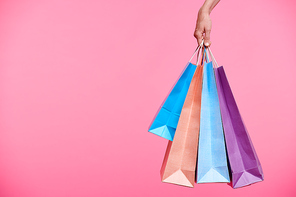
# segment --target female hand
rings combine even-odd
[[[198,13],[198,17],[197,19],[196,26],[194,34],[195,39],[196,38],[199,45],[201,44],[202,40],[204,40],[204,44],[205,46],[209,46],[211,45],[210,36],[212,26],[212,22],[210,17],[210,13],[206,11],[201,8]]]
[[[203,42],[201,41],[204,40],[204,45],[207,46],[211,46],[210,35],[212,27],[212,22],[210,16],[210,14],[213,9],[218,3],[221,0],[205,0],[204,4],[203,5],[200,9],[198,13],[198,16],[195,29],[194,36],[196,38],[199,45]]]

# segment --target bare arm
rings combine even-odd
[[[212,25],[210,14],[213,9],[218,3],[221,0],[205,0],[205,1],[201,8],[199,9],[198,16],[195,29],[194,36],[197,40],[198,44],[200,45],[202,41],[203,38],[205,46],[209,46],[211,45],[210,36]]]

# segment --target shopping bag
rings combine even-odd
[[[231,170],[232,178],[232,187],[235,188],[242,187],[256,182],[263,181],[263,173],[261,165],[252,143],[250,137],[244,124],[240,114],[232,92],[225,73],[223,66],[215,68],[215,72],[221,112],[224,130],[227,149],[228,156]]]
[[[193,64],[189,61],[179,78],[173,87],[171,91],[159,109],[148,131],[164,138],[172,141],[174,137],[177,126],[182,108],[189,88],[193,75],[196,69],[196,65]],[[196,49],[194,56],[197,51]]]
[[[203,67],[199,65],[196,70],[191,82],[186,98],[185,102],[182,109],[179,122],[177,127],[173,141],[169,141],[163,164],[161,170],[161,177],[163,182],[171,183],[190,187],[194,187],[195,178],[196,164],[198,141],[198,137],[200,121],[201,94],[202,88],[202,75]]]
[[[215,79],[213,66],[212,62],[204,63],[203,76],[202,96],[201,103],[201,110],[200,127],[198,156],[197,169],[197,183],[218,182],[230,182],[225,144],[224,136],[221,118],[220,109],[217,90]]]

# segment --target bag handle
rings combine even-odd
[[[202,42],[195,50],[192,56],[189,61],[190,63],[191,61],[196,54],[197,52],[197,58],[196,65],[198,64],[199,60],[201,61],[201,66],[202,64],[203,66],[203,61],[207,62],[211,61],[209,59],[208,51],[207,53],[208,50],[211,58],[211,59],[213,62],[214,67],[216,67],[217,69],[218,65],[217,62],[212,53],[210,49],[210,47],[207,47],[202,44],[204,44],[204,40],[202,40]],[[200,60],[200,58],[201,54],[202,56],[201,60]]]
[[[209,59],[207,51],[205,45],[203,48],[203,52],[202,65],[204,60],[207,64],[209,61]]]
[[[190,63],[191,61],[196,54],[197,52],[197,58],[196,65],[197,65],[200,59],[201,53],[200,52],[203,47],[203,40],[202,42],[195,50],[192,56],[189,61]]]
[[[214,63],[214,65],[217,69],[218,65],[217,62],[212,53],[210,49],[210,47],[207,47],[208,50],[210,54],[211,58]]]

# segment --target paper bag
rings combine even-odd
[[[210,63],[205,63],[203,71],[203,84],[202,89],[201,112],[199,142],[197,172],[197,183],[218,182],[230,182],[227,160],[225,144],[221,118],[220,109],[217,90],[212,62],[208,62]]]
[[[200,122],[201,93],[202,89],[202,76],[203,68],[202,66],[198,66],[194,75],[189,89],[187,95],[180,117],[173,142],[169,141],[161,171],[161,177],[163,182],[171,183],[190,187],[194,187],[195,178],[196,164],[198,141],[198,137]]]
[[[196,66],[189,62],[186,66],[180,77],[167,97],[163,103],[163,104],[159,109],[156,116],[151,125],[149,129],[149,132],[153,133],[171,141],[173,140],[179,119],[182,108],[189,88],[193,75],[196,69]]]
[[[215,69],[216,78],[222,118],[226,142],[229,161],[231,169],[232,177],[232,184],[233,188],[236,188],[248,185],[259,181],[263,181],[263,173],[262,168],[252,143],[247,131],[245,127],[237,106],[229,84],[224,71],[224,69],[222,66]]]

